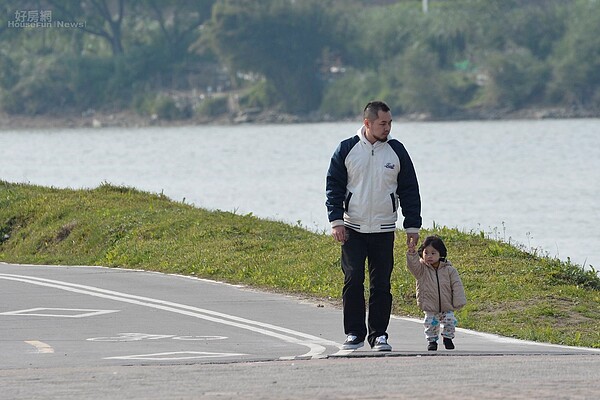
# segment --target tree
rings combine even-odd
[[[537,1],[531,1],[520,7],[516,8],[510,12],[510,27],[507,27],[506,35],[515,43],[519,46],[525,47],[536,57],[543,60],[551,54],[554,46],[561,38],[564,34],[566,27],[566,20],[565,9],[569,3],[562,0],[544,0],[543,2]]]
[[[87,33],[101,37],[109,42],[113,55],[118,55],[124,53],[122,34],[122,26],[123,20],[126,10],[126,0],[84,0],[77,2],[66,0],[47,0],[58,12],[55,16],[65,21],[74,23],[75,24],[79,23],[78,28]]]
[[[326,2],[317,0],[294,1],[286,0],[267,0],[258,2],[247,0],[221,0],[214,5],[212,18],[206,32],[208,43],[224,64],[228,66],[233,74],[239,71],[257,73],[261,75],[274,86],[286,111],[304,113],[318,108],[322,94],[322,83],[319,77],[319,58],[331,40],[330,27],[335,25],[329,18]]]
[[[423,46],[415,45],[408,49],[399,59],[401,63],[398,69],[400,85],[399,92],[403,110],[410,112],[427,112],[434,116],[447,116],[455,106],[448,101],[447,90],[444,79],[445,72],[439,67],[439,57],[434,53]]]
[[[533,56],[529,50],[524,48],[518,48],[511,52],[503,53],[498,52],[490,55],[486,61],[486,68],[490,81],[484,89],[484,101],[488,106],[515,109],[525,106],[529,103],[542,100],[549,75],[549,70],[545,64]]]
[[[171,55],[177,57],[187,53],[192,43],[196,41],[198,36],[197,33],[199,27],[210,19],[212,7],[216,0],[172,0],[168,1],[150,0],[142,0],[136,8],[136,11],[147,14],[149,18],[157,21],[164,40],[162,43]]]
[[[581,106],[594,102],[596,107],[600,107],[600,4],[595,1],[584,0],[577,2],[568,21],[567,31],[552,56],[553,73],[554,77],[551,85],[554,96],[569,103]]]

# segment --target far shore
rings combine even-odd
[[[94,128],[112,127],[135,128],[157,126],[169,127],[174,126],[219,125],[232,125],[253,123],[258,124],[280,124],[359,121],[360,116],[342,121],[320,116],[299,116],[270,111],[257,113],[249,112],[240,112],[236,114],[228,114],[213,118],[197,117],[175,120],[162,119],[155,116],[145,116],[129,111],[118,111],[114,112],[100,111],[88,111],[80,114],[72,113],[61,115],[12,115],[0,112],[0,130],[43,129]],[[446,118],[432,118],[426,114],[411,114],[398,116],[396,121],[443,121],[476,120],[570,119],[575,118],[600,118],[600,111],[578,109],[554,108],[537,108],[512,111],[502,110],[488,110],[462,114]]]

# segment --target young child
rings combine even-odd
[[[446,258],[447,250],[441,238],[437,236],[428,236],[417,251],[413,242],[409,244],[407,254],[407,267],[417,280],[416,284],[417,304],[425,314],[424,324],[426,337],[429,351],[436,351],[441,325],[443,325],[442,334],[445,349],[455,349],[453,341],[457,321],[453,312],[463,307],[466,303],[466,298],[462,282],[457,271]]]

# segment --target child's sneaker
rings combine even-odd
[[[450,350],[455,349],[455,345],[453,343],[452,339],[444,337],[443,340],[444,345],[446,349]]]
[[[427,350],[430,351],[437,351],[438,345],[436,341],[430,341],[428,344]]]

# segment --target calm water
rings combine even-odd
[[[134,187],[206,208],[246,213],[296,224],[318,231],[329,230],[324,203],[325,173],[332,153],[340,140],[352,135],[358,127],[359,123],[322,123],[294,125],[252,125],[125,129],[117,128],[66,130],[0,131],[0,180],[60,187],[83,188],[95,187],[103,182]],[[396,123],[391,134],[403,142],[412,156],[421,185],[424,227],[435,224],[488,233],[492,237],[518,243],[546,254],[586,265],[600,266],[600,119],[576,120],[504,121],[420,123]]]

